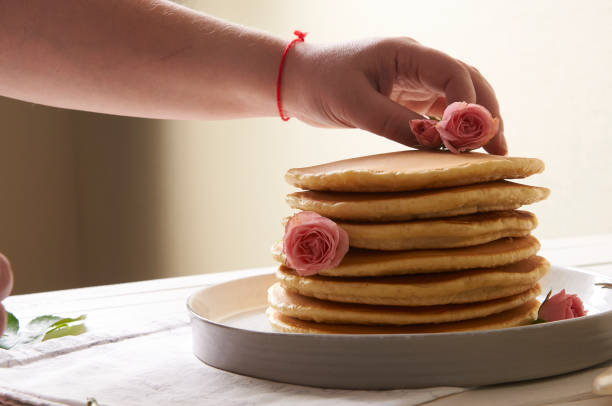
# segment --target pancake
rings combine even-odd
[[[337,267],[319,271],[317,275],[337,277],[364,277],[446,272],[464,269],[482,268],[499,266],[523,260],[536,254],[540,248],[540,244],[536,238],[530,235],[525,237],[499,239],[485,244],[468,247],[441,249],[397,251],[380,251],[351,248]],[[272,247],[272,255],[279,262],[284,264],[285,260],[282,251],[282,243],[279,242]]]
[[[428,324],[401,326],[380,326],[345,324],[328,324],[302,320],[281,314],[269,307],[266,312],[269,322],[275,330],[283,332],[318,334],[413,334],[453,332],[498,329],[519,326],[528,324],[535,320],[540,303],[534,299],[522,305],[512,309],[485,317],[454,322],[434,324]]]
[[[278,280],[285,289],[309,297],[340,302],[400,306],[427,306],[445,304],[468,303],[494,299],[517,294],[533,287],[546,273],[550,267],[548,261],[542,257],[533,256],[524,260],[499,267],[475,269],[443,273],[379,277],[343,278],[320,276],[299,276],[295,271],[283,266],[279,267],[276,274]]]
[[[357,192],[394,192],[447,187],[472,184],[504,179],[523,178],[543,171],[544,163],[538,159],[499,156],[473,152],[458,154],[454,154],[448,151],[435,151],[410,150],[398,152],[367,156],[328,163],[311,167],[290,169],[285,176],[287,182],[299,188],[310,190]]]
[[[537,225],[537,220],[534,214],[524,211],[515,210],[475,214],[438,219],[418,220],[409,222],[363,223],[337,222],[349,235],[350,246],[360,248],[375,250],[402,250],[462,247],[482,244],[506,237],[520,237],[528,235]]]
[[[439,323],[457,321],[483,317],[517,307],[535,298],[542,290],[538,283],[532,288],[518,294],[493,300],[473,303],[415,307],[354,304],[326,301],[300,295],[283,288],[279,282],[268,288],[268,302],[271,307],[281,314],[303,320],[308,320],[320,323],[345,324],[386,325],[397,325]]]
[[[286,200],[291,208],[314,211],[321,215],[329,218],[350,221],[382,222],[389,221],[404,221],[418,219],[446,217],[483,212],[510,210],[545,199],[551,193],[547,188],[523,185],[506,181],[491,182],[450,188],[396,193],[353,193],[302,191],[287,195]]]

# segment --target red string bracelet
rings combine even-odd
[[[297,42],[304,42],[304,38],[308,34],[295,29],[294,34],[297,38],[294,39],[288,43],[284,50],[282,54],[281,59],[279,66],[279,70],[277,79],[276,90],[277,105],[280,117],[283,121],[288,121],[291,117],[284,116],[282,108],[281,95],[281,83],[283,70],[285,63],[286,56],[291,47]]]

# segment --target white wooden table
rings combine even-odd
[[[590,392],[591,381],[601,368],[544,380],[480,388],[433,388],[429,390],[383,391],[368,392],[309,388],[254,379],[216,370],[198,362],[191,353],[190,332],[185,304],[187,297],[197,289],[236,278],[271,271],[267,268],[190,276],[8,297],[3,304],[23,321],[45,313],[72,316],[87,314],[88,333],[77,337],[66,337],[8,351],[0,351],[0,405],[84,405],[86,397],[94,397],[102,404],[181,404],[240,405],[263,404],[305,404],[312,405],[373,403],[387,405],[427,404],[432,405],[538,405],[559,404],[576,406],[612,405],[612,397],[597,397]],[[541,254],[554,264],[584,268],[612,277],[612,234],[543,241]]]

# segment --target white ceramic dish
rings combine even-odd
[[[612,289],[596,285],[603,283],[612,283],[612,279],[588,271],[554,266],[541,282],[545,293],[550,289],[556,292],[564,288],[570,293],[576,293],[582,298],[589,316],[563,321],[505,329],[473,332],[405,335],[326,335],[277,333],[272,331],[264,314],[267,288],[275,281],[273,273],[236,280],[200,290],[190,297],[187,304],[191,318],[195,355],[208,365],[245,375],[289,383],[332,388],[363,389],[385,389],[439,386],[476,386],[546,377],[586,368],[612,359]]]

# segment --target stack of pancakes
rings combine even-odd
[[[277,273],[278,281],[268,291],[268,319],[275,329],[287,332],[318,333],[416,333],[458,331],[501,328],[525,324],[535,319],[539,305],[536,299],[541,290],[538,280],[549,270],[549,262],[537,255],[540,245],[530,233],[537,225],[536,216],[516,208],[545,199],[549,193],[549,189],[510,182],[504,179],[523,178],[542,171],[545,165],[538,159],[503,157],[477,153],[452,154],[444,151],[403,151],[395,153],[368,156],[311,167],[290,170],[285,177],[290,184],[305,190],[288,195],[287,202],[294,209],[314,211],[333,220],[349,234],[350,250],[337,267],[321,271],[315,276],[301,276],[286,265],[280,244],[274,247],[273,255],[282,264]]]

